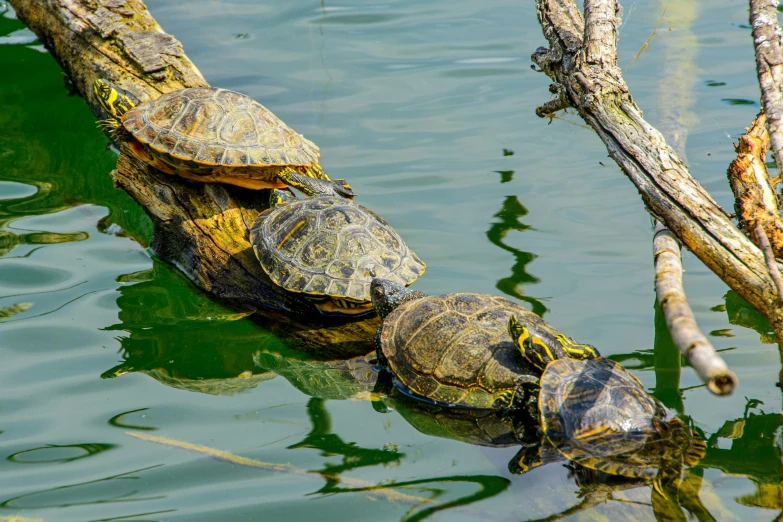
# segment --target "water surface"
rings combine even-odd
[[[569,512],[572,518],[653,519],[649,485],[629,485],[610,491],[580,491],[578,477],[560,463],[515,476],[508,468],[519,447],[485,447],[457,440],[403,400],[382,405],[347,398],[363,389],[344,385],[340,371],[299,361],[303,355],[242,315],[217,305],[145,249],[152,230],[144,212],[108,179],[116,158],[81,98],[69,96],[59,67],[9,11],[0,18],[0,260],[0,308],[17,307],[0,325],[0,413],[0,514],[59,521],[348,519],[535,520]],[[654,308],[650,221],[633,186],[606,155],[603,143],[572,114],[550,122],[536,118],[534,108],[549,98],[547,77],[531,70],[528,56],[544,42],[532,2],[416,1],[277,2],[197,0],[189,2],[148,1],[151,12],[166,30],[175,35],[211,84],[248,93],[321,147],[323,167],[335,176],[348,178],[364,204],[386,218],[429,265],[415,288],[431,293],[469,291],[502,294],[532,308],[563,332],[632,368],[646,387],[707,437],[710,450],[699,466],[688,471],[680,504],[702,520],[770,520],[781,510],[778,450],[774,444],[780,424],[779,359],[766,325],[693,256],[685,253],[685,287],[700,325],[739,376],[740,388],[729,399],[710,396],[689,367],[680,370]],[[652,124],[678,130],[692,173],[726,209],[733,205],[724,173],[734,153],[731,143],[756,116],[758,95],[746,7],[739,1],[702,2],[696,13],[669,8],[647,50],[627,68],[658,22],[664,6],[636,1],[625,5],[619,59],[634,97]],[[131,437],[129,431],[206,446],[249,459],[324,473],[324,477],[269,471]],[[432,499],[424,504],[370,494],[334,480],[335,475],[372,484],[409,484],[393,491]],[[666,81],[677,49],[685,49],[686,80]]]

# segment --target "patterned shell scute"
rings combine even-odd
[[[370,302],[370,283],[373,277],[381,277],[405,285],[412,283],[425,270],[425,265],[391,226],[367,209],[349,200],[337,197],[323,196],[298,200],[277,206],[262,213],[251,228],[250,239],[262,267],[276,284],[290,291],[320,296],[344,297],[355,301]]]
[[[228,90],[212,88],[190,88],[170,92],[150,102],[141,104],[127,112],[123,118],[123,125],[141,143],[161,153],[167,154],[181,161],[195,162],[200,165],[237,167],[242,166],[307,166],[316,162],[320,152],[316,145],[291,129],[264,106],[245,95]]]
[[[652,418],[666,419],[666,410],[658,401],[647,393],[637,378],[616,362],[602,358],[590,360],[560,359],[549,364],[542,377],[539,403],[542,426],[547,435],[556,445],[560,442],[566,443],[567,451],[577,452],[587,448],[591,456],[599,457],[634,451],[645,445],[656,433]]]
[[[391,312],[384,321],[381,331],[381,348],[400,387],[414,394],[448,406],[488,409],[502,409],[509,405],[499,401],[504,393],[515,393],[521,383],[538,381],[538,372],[525,361],[511,340],[507,328],[510,316],[515,313],[521,320],[533,323],[543,322],[536,315],[516,304],[501,297],[469,293],[455,293],[421,298],[403,304]]]

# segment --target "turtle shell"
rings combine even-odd
[[[426,266],[390,225],[374,213],[350,200],[328,195],[297,200],[268,209],[257,218],[250,231],[250,240],[261,265],[274,283],[287,290],[315,296],[339,298],[355,302],[370,302],[370,284],[373,277],[382,277],[403,285],[409,285],[423,273]]]
[[[524,359],[510,338],[507,327],[511,315],[516,314],[520,321],[526,321],[532,333],[546,340],[558,334],[535,314],[502,297],[471,293],[454,293],[437,296],[429,296],[405,302],[392,311],[385,319],[379,334],[380,350],[400,389],[413,395],[445,406],[484,409],[506,409],[512,406],[517,393],[526,385],[537,385],[540,373]]]
[[[680,464],[693,465],[703,456],[704,443],[677,418],[667,421],[667,411],[659,401],[647,393],[637,378],[618,363],[604,358],[581,360],[565,358],[552,361],[542,374],[539,398],[541,428],[549,442],[566,457],[588,468],[616,475],[649,479],[655,477],[664,453],[679,452],[683,454],[676,459]],[[687,433],[686,437],[677,440],[677,435]],[[676,424],[678,429],[665,429]]]
[[[122,120],[124,127],[143,145],[182,164],[200,167],[227,167],[306,166],[317,162],[319,150],[316,145],[291,129],[264,106],[243,94],[219,88],[188,88],[167,93],[156,99],[139,105],[125,113]]]

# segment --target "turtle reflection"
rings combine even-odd
[[[249,321],[240,321],[248,312],[234,312],[202,296],[195,298],[185,282],[168,267],[156,261],[151,270],[127,275],[123,279],[136,284],[121,286],[118,299],[120,323],[106,328],[125,334],[119,337],[123,362],[101,374],[103,378],[113,378],[133,372],[143,373],[168,386],[184,390],[215,395],[231,395],[252,389],[260,383],[273,377],[274,373],[260,370],[253,362],[253,354],[262,346],[278,346],[281,342],[273,335]]]
[[[374,353],[349,359],[327,360],[302,359],[286,356],[276,351],[258,351],[252,356],[256,366],[282,376],[301,392],[315,398],[337,400],[368,398],[375,387],[378,375]]]

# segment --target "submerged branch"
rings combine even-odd
[[[209,447],[162,437],[136,432],[126,432],[127,435],[143,440],[169,446],[196,452],[219,460],[244,466],[297,475],[324,479],[339,484],[343,484],[351,488],[351,491],[362,491],[373,497],[382,498],[391,501],[412,504],[424,504],[433,501],[428,498],[415,496],[406,494],[393,490],[394,484],[380,485],[358,479],[340,476],[340,475],[302,469],[289,464],[281,464],[269,463],[235,455],[227,452]]]
[[[655,283],[656,295],[674,343],[712,393],[719,395],[731,394],[737,386],[737,378],[698,327],[693,313],[688,303],[682,284],[682,267],[679,243],[670,231],[662,227],[658,227],[653,239],[655,270]]]
[[[756,56],[756,68],[759,82],[762,93],[763,111],[767,115],[772,148],[779,172],[783,172],[783,41],[783,33],[778,23],[777,14],[777,2],[772,2],[768,0],[750,0],[750,20]]]

